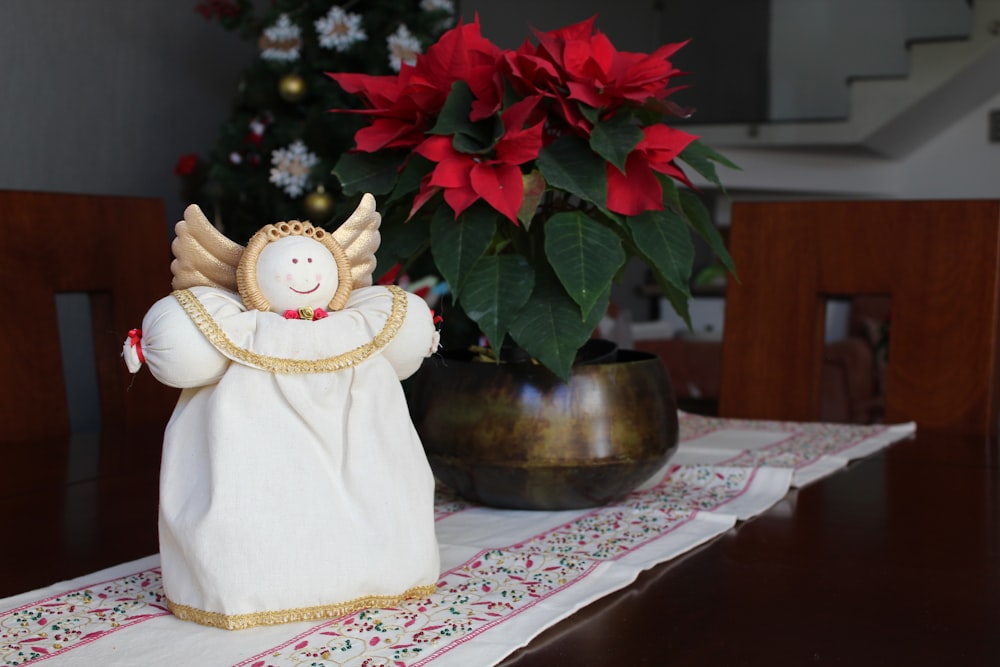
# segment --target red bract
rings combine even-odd
[[[369,108],[361,110],[333,110],[367,115],[372,118],[370,126],[362,129],[354,135],[358,151],[375,152],[384,148],[413,147],[422,140],[426,131],[433,123],[433,116],[440,108],[446,95],[411,82],[413,68],[404,64],[398,76],[375,76],[360,74],[326,73],[347,92],[359,95]]]
[[[493,158],[459,152],[455,149],[451,138],[447,136],[432,136],[415,149],[416,153],[438,164],[422,183],[411,212],[416,212],[437,190],[443,190],[444,199],[453,210],[456,218],[477,200],[482,199],[517,225],[517,213],[524,197],[523,176],[519,165],[535,160],[542,146],[543,121],[524,127],[540,98],[534,97],[516,102],[500,115],[506,131],[493,148]]]
[[[446,33],[412,66],[404,64],[398,76],[374,76],[362,74],[326,73],[346,91],[360,96],[369,108],[360,110],[332,110],[371,116],[371,125],[356,134],[357,151],[376,152],[385,148],[411,148],[421,142],[445,103],[453,83],[463,81],[469,85],[475,97],[472,110],[472,121],[488,117],[500,109],[502,89],[497,64],[502,55],[501,50],[481,36],[478,21],[462,25]]]
[[[650,210],[660,210],[664,209],[662,187],[654,172],[662,173],[691,186],[690,182],[675,161],[681,152],[697,137],[664,125],[653,125],[643,129],[644,137],[628,156],[624,174],[611,164],[607,165],[608,190],[607,197],[607,207],[614,212],[631,216]]]
[[[526,41],[517,51],[506,53],[504,57],[504,67],[514,89],[521,94],[532,95],[541,95],[552,103],[558,114],[572,132],[585,136],[589,134],[590,124],[585,120],[576,103],[570,101],[566,95],[567,88],[564,78],[554,63],[539,55],[536,47]],[[550,123],[550,130],[559,132],[559,128]]]
[[[665,45],[650,54],[619,52],[604,34],[594,29],[594,18],[551,32],[535,32],[537,44],[527,41],[514,51],[503,51],[482,36],[478,19],[445,33],[413,66],[404,65],[397,77],[329,73],[346,91],[360,96],[368,108],[351,112],[370,116],[370,124],[356,133],[356,151],[373,153],[386,149],[406,149],[435,163],[433,169],[420,183],[412,201],[411,216],[440,191],[456,217],[481,198],[514,223],[523,199],[523,172],[531,170],[541,148],[561,135],[574,134],[589,139],[596,119],[603,123],[641,107],[649,113],[665,115],[680,111],[667,97],[677,89],[669,83],[679,72],[668,60],[684,43]],[[627,157],[624,173],[607,160],[607,206],[613,212],[628,215],[664,208],[659,173],[692,185],[674,160],[695,137],[661,124],[644,128],[644,137]],[[477,128],[499,115],[505,132],[493,145],[455,141],[458,135],[470,133],[482,139]],[[445,107],[456,81],[468,86],[465,108]],[[428,135],[444,115],[448,134]],[[520,98],[504,110],[504,89]],[[583,193],[586,200],[599,201],[601,193]]]
[[[670,88],[670,78],[682,74],[667,59],[685,43],[664,45],[651,54],[619,52],[604,34],[593,29],[594,17],[577,24],[547,33],[536,33],[539,43],[534,52],[534,57],[551,62],[557,73],[557,77],[568,92],[564,97],[606,112],[615,110],[624,104],[640,106],[652,100],[662,100],[678,88]]]
[[[490,41],[482,37],[477,16],[473,23],[460,25],[443,35],[416,64],[414,70],[414,79],[430,88],[442,92],[446,97],[455,81],[463,81],[469,85],[475,99],[470,118],[474,121],[488,117],[500,109],[502,89],[498,64],[503,55],[502,51]]]

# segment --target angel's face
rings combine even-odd
[[[326,308],[336,292],[339,284],[337,264],[331,252],[320,242],[304,236],[288,236],[269,243],[260,253],[257,265],[257,280],[260,291],[275,312],[282,313],[287,310],[297,310],[301,308]]]

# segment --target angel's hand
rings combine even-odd
[[[133,374],[138,373],[142,366],[144,361],[141,344],[141,338],[142,332],[138,329],[133,329],[128,332],[128,337],[124,340],[122,352],[122,356],[129,372]]]

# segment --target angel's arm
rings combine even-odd
[[[229,367],[230,361],[216,349],[194,323],[175,297],[171,295],[157,301],[144,316],[141,330],[124,342],[123,353],[130,370],[137,373],[141,364],[134,363],[136,357],[143,361],[157,380],[169,386],[183,388],[203,386],[217,382]],[[207,311],[217,320],[244,312],[237,295],[209,288],[196,288],[198,296]]]
[[[407,303],[406,315],[397,333],[384,349],[383,354],[393,367],[400,379],[405,379],[417,371],[425,358],[430,356],[437,351],[440,337],[434,324],[432,312],[423,299],[409,292],[404,292]]]

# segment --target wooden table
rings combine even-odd
[[[644,573],[634,584],[597,602],[542,634],[502,664],[512,667],[539,665],[1000,665],[1000,475],[995,441],[921,433],[790,495],[771,510],[686,555]],[[156,552],[157,463],[161,428],[104,435],[99,448],[59,441],[0,446],[4,454],[3,517],[0,521],[0,598]]]
[[[502,664],[511,667],[542,665],[810,665],[1000,665],[1000,478],[996,442],[920,433],[821,481],[790,494],[784,502],[706,545],[643,574],[635,584],[594,604],[543,634]]]

